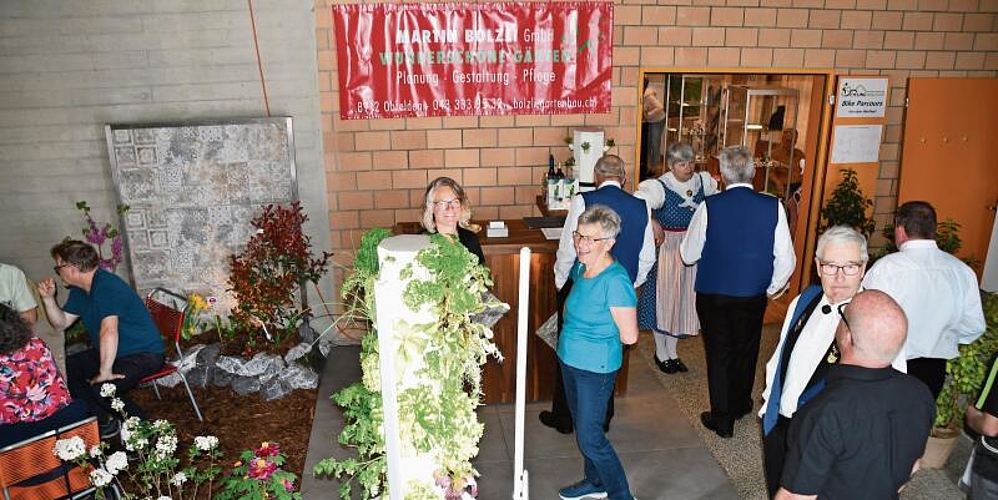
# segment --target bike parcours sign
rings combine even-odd
[[[853,118],[884,117],[886,105],[888,78],[840,78],[838,91],[836,116],[840,118]]]
[[[334,5],[331,11],[336,33],[341,119],[532,114],[608,113],[611,101],[613,3],[601,1],[568,2]]]

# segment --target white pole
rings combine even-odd
[[[524,468],[524,427],[527,351],[528,335],[527,328],[528,324],[531,253],[530,248],[524,247],[520,251],[517,338],[516,369],[515,435],[514,468],[514,484],[513,499],[518,500],[525,500],[529,498],[528,476]]]
[[[394,361],[396,349],[393,326],[385,313],[387,307],[379,307],[390,303],[391,293],[386,289],[387,283],[379,280],[375,285],[375,311],[379,353],[379,362],[384,420],[384,431],[386,451],[388,490],[391,499],[400,499],[404,498],[402,487],[403,480],[400,467],[400,444],[397,393],[397,379]]]

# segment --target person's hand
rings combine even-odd
[[[661,245],[664,241],[664,231],[658,221],[653,220],[652,225],[654,240],[656,247]]]
[[[57,288],[54,279],[49,278],[39,282],[36,287],[41,298],[54,298],[56,294]]]
[[[96,376],[90,379],[89,384],[94,385],[115,380],[124,379],[126,375],[111,373],[107,373],[99,372]]]

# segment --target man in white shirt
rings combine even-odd
[[[697,207],[680,248],[681,258],[687,265],[699,262],[696,281],[696,307],[704,339],[711,410],[700,414],[702,424],[723,438],[732,438],[734,421],[751,412],[753,404],[751,395],[767,298],[783,293],[796,262],[785,213],[777,198],[755,192],[751,183],[755,170],[751,152],[745,146],[732,146],[720,151],[720,169],[727,188],[724,192],[707,198]]]
[[[566,283],[571,270],[577,260],[573,239],[573,234],[577,228],[579,217],[589,205],[601,204],[614,210],[621,218],[621,231],[610,253],[626,269],[636,288],[646,281],[648,273],[655,261],[655,245],[650,213],[645,201],[623,191],[622,186],[626,181],[626,171],[624,161],[616,155],[606,155],[598,160],[594,168],[594,178],[599,189],[577,195],[572,199],[560,240],[554,268],[556,286],[559,290],[559,308],[567,294]],[[567,406],[559,372],[557,376],[551,411],[542,411],[539,416],[542,423],[563,433],[571,433],[574,427]],[[611,397],[607,414],[606,429],[613,414],[613,400]]]
[[[872,266],[863,283],[864,288],[882,290],[898,302],[908,318],[909,327],[907,340],[899,356],[906,358],[908,373],[923,381],[929,388],[934,399],[939,396],[945,379],[946,361],[959,356],[958,345],[973,342],[985,331],[985,324],[977,278],[972,269],[957,258],[939,249],[935,241],[937,224],[936,212],[929,203],[922,201],[911,201],[900,205],[895,216],[895,241],[900,251],[881,258]]]

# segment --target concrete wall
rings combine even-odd
[[[624,0],[615,2],[612,109],[607,115],[587,115],[435,118],[346,121],[339,119],[335,37],[329,10],[336,0],[316,0],[317,49],[333,247],[354,249],[364,229],[417,219],[424,185],[437,175],[450,175],[464,184],[480,218],[514,218],[538,213],[533,201],[550,151],[560,158],[568,156],[562,140],[574,126],[601,125],[618,142],[621,156],[631,163],[635,157],[639,69],[672,67],[830,69],[842,74],[887,75],[892,87],[886,132],[880,152],[880,173],[875,191],[877,215],[882,224],[895,207],[906,83],[909,77],[996,77],[998,67],[998,0]]]
[[[0,4],[0,223],[0,261],[19,265],[33,279],[52,275],[48,248],[66,236],[79,237],[82,220],[74,202],[87,199],[99,221],[113,217],[114,194],[103,129],[106,123],[156,122],[266,116],[247,0],[100,0],[73,2],[46,0],[3,0]],[[316,249],[329,249],[324,165],[320,129],[314,19],[310,0],[259,0],[254,2],[260,50],[272,114],[293,116],[300,196],[311,220],[308,229]]]

